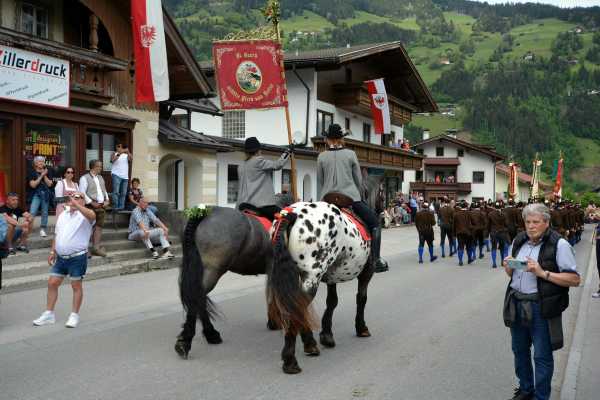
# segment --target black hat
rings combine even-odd
[[[335,123],[330,125],[328,129],[325,133],[326,138],[331,138],[335,139],[344,137],[345,136],[340,125]]]
[[[245,152],[252,153],[256,152],[261,149],[261,145],[260,143],[256,137],[250,137],[245,140],[244,148]]]

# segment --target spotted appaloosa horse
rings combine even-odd
[[[278,229],[272,234],[275,248],[273,269],[268,279],[269,316],[285,327],[285,344],[282,351],[283,371],[290,374],[302,372],[295,356],[296,335],[300,332],[307,355],[318,355],[318,348],[312,334],[310,303],[316,294],[320,282],[326,283],[328,291],[325,311],[321,322],[320,343],[326,347],[335,347],[332,329],[332,314],[338,302],[336,290],[337,283],[358,279],[357,308],[355,323],[356,334],[360,337],[369,337],[370,333],[364,320],[364,311],[367,300],[367,288],[374,271],[373,263],[369,262],[370,248],[370,241],[363,238],[355,222],[336,206],[323,202],[310,203],[302,202],[290,206],[291,212],[284,215]]]
[[[228,271],[244,275],[256,275],[268,273],[272,269],[273,249],[269,233],[257,219],[234,209],[215,207],[208,216],[191,219],[187,222],[183,236],[183,256],[179,280],[180,296],[187,316],[182,331],[177,338],[175,350],[185,360],[188,356],[196,327],[196,320],[200,318],[203,328],[203,333],[207,341],[212,344],[222,343],[221,335],[214,327],[211,320],[214,315],[214,309],[208,295],[220,278]],[[269,321],[269,328],[275,329],[273,322]]]

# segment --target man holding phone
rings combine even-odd
[[[580,279],[573,250],[569,243],[557,232],[550,228],[550,210],[542,204],[527,205],[522,212],[526,230],[518,234],[513,241],[509,256],[504,259],[503,266],[510,279],[506,292],[503,312],[504,324],[511,329],[512,347],[515,360],[515,371],[520,386],[515,390],[512,400],[546,400],[550,399],[552,377],[554,368],[553,351],[563,347],[563,336],[561,315],[569,305],[568,287],[580,285]],[[531,347],[532,343],[534,348],[535,370],[531,362]]]
[[[87,251],[90,238],[96,218],[94,211],[85,206],[85,194],[77,192],[70,195],[69,201],[56,221],[55,236],[47,262],[52,266],[48,280],[47,309],[39,318],[33,321],[34,326],[41,326],[55,323],[54,309],[58,296],[58,289],[67,274],[70,278],[73,292],[72,311],[65,325],[66,327],[73,328],[77,327],[79,323],[79,312],[83,297],[82,281],[87,269]]]

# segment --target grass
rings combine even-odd
[[[600,143],[596,140],[584,138],[577,138],[577,143],[578,151],[582,160],[583,167],[600,166]]]
[[[433,114],[429,116],[419,115],[414,115],[411,124],[430,130],[432,136],[436,136],[442,134],[444,134],[446,129],[452,129],[452,128],[462,130],[462,125],[461,121],[457,118],[444,115],[440,114]]]
[[[282,29],[286,32],[298,31],[307,32],[322,32],[326,28],[334,28],[334,25],[325,18],[313,12],[305,10],[302,15],[297,15],[291,18],[283,20],[281,23]]]

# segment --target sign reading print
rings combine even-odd
[[[249,40],[247,41],[226,41],[216,42],[213,47],[213,56],[222,110],[252,109],[283,107],[287,105],[286,89],[281,67],[281,45],[271,40]]]
[[[70,65],[68,61],[11,47],[0,45],[0,98],[5,99],[58,107],[69,107],[70,73]]]

